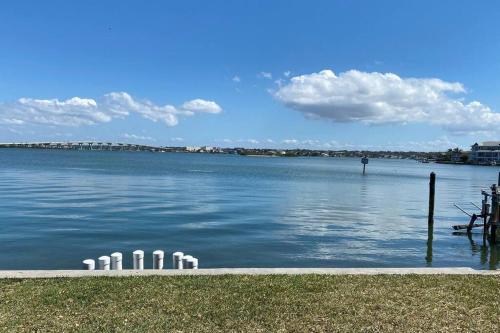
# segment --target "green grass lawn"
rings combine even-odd
[[[19,331],[50,331],[59,332],[76,331],[161,332],[165,331],[206,332],[226,331],[263,332],[289,331],[296,332],[327,332],[338,331],[391,332],[436,331],[452,332],[469,331],[500,332],[500,276],[430,276],[414,275],[398,276],[384,275],[370,276],[286,275],[272,276],[258,276],[99,277],[44,279],[0,280],[0,330],[8,332]]]

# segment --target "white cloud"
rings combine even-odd
[[[456,133],[489,132],[495,130],[500,120],[500,114],[492,111],[489,107],[477,101],[466,103],[454,95],[466,93],[462,83],[448,82],[434,78],[403,78],[391,73],[363,72],[355,70],[348,71],[337,75],[332,70],[324,70],[320,72],[293,77],[289,83],[280,87],[273,95],[286,106],[300,111],[309,117],[329,119],[338,122],[360,122],[368,124],[407,123],[425,123],[440,126],[447,130]]]
[[[184,140],[184,138],[180,137],[174,137],[170,139],[171,141],[176,142],[183,142]]]
[[[293,144],[298,144],[299,142],[298,140],[294,139],[285,139],[281,142],[288,145]]]
[[[260,72],[258,75],[258,77],[268,79],[270,79],[271,81],[272,77],[272,73],[268,72]]]
[[[218,113],[223,111],[216,102],[200,99],[196,99],[183,103],[181,107],[177,107],[170,105],[157,105],[148,100],[137,100],[125,92],[112,92],[105,95],[98,100],[87,98],[74,97],[66,100],[21,98],[14,102],[0,103],[0,124],[17,125],[33,124],[46,125],[77,126],[108,122],[115,118],[123,118],[133,113],[138,114],[145,118],[155,122],[159,121],[169,126],[174,126],[178,124],[179,116],[189,116],[199,113]]]
[[[130,139],[145,141],[156,141],[155,139],[149,136],[144,136],[133,134],[124,133],[122,136],[123,138]]]
[[[232,79],[233,82],[237,82],[237,83],[241,82],[241,80],[239,76],[235,75]]]
[[[291,75],[291,71],[288,70],[283,73],[283,74],[285,77],[289,77]]]
[[[304,145],[312,146],[316,146],[320,144],[320,141],[318,140],[313,140],[309,139],[307,140],[303,140],[301,143]]]
[[[274,143],[276,142],[272,139],[266,139],[265,142],[270,143]]]
[[[189,113],[209,113],[216,114],[221,112],[222,110],[220,106],[216,103],[214,101],[210,101],[201,99],[196,99],[189,101],[182,104],[182,110]]]

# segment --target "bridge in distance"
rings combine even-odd
[[[140,151],[163,152],[170,151],[172,148],[164,147],[158,147],[146,145],[122,143],[102,142],[85,142],[81,141],[79,142],[33,142],[11,143],[0,143],[0,148],[18,148],[41,149],[50,149],[73,150],[87,150],[110,151]]]

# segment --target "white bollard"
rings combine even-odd
[[[198,269],[198,258],[193,258],[193,266],[192,268],[194,269]]]
[[[173,269],[183,269],[182,263],[182,259],[184,255],[184,253],[182,252],[176,252],[174,253],[173,254]]]
[[[111,270],[122,270],[122,253],[118,252],[116,252],[111,254]]]
[[[182,257],[182,265],[184,269],[190,269],[189,262],[193,257],[190,255],[186,255]]]
[[[110,270],[110,257],[108,256],[102,256],[98,258],[99,268],[101,270]]]
[[[83,261],[83,269],[86,270],[95,270],[95,261],[92,259],[86,259],[84,260]]]
[[[160,250],[155,250],[153,253],[153,269],[163,269],[164,255],[164,251]]]
[[[144,251],[140,250],[135,250],[133,253],[133,268],[136,270],[143,270],[144,268]]]
[[[194,269],[194,260],[195,258],[191,256],[191,257],[187,259],[187,265],[188,267],[186,268],[190,269]]]

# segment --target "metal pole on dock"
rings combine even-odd
[[[144,251],[140,250],[135,250],[133,253],[133,268],[136,270],[143,270],[144,268]]]
[[[428,223],[429,225],[433,225],[434,221],[434,212],[435,192],[435,182],[436,176],[434,172],[431,172],[430,176],[429,189],[429,206],[428,219]]]
[[[111,270],[122,270],[122,253],[118,252],[116,252],[111,254]]]
[[[164,251],[160,250],[155,250],[153,253],[153,269],[163,269],[164,253]]]
[[[86,270],[95,270],[95,261],[92,259],[86,259],[82,261],[83,265],[83,269]]]

